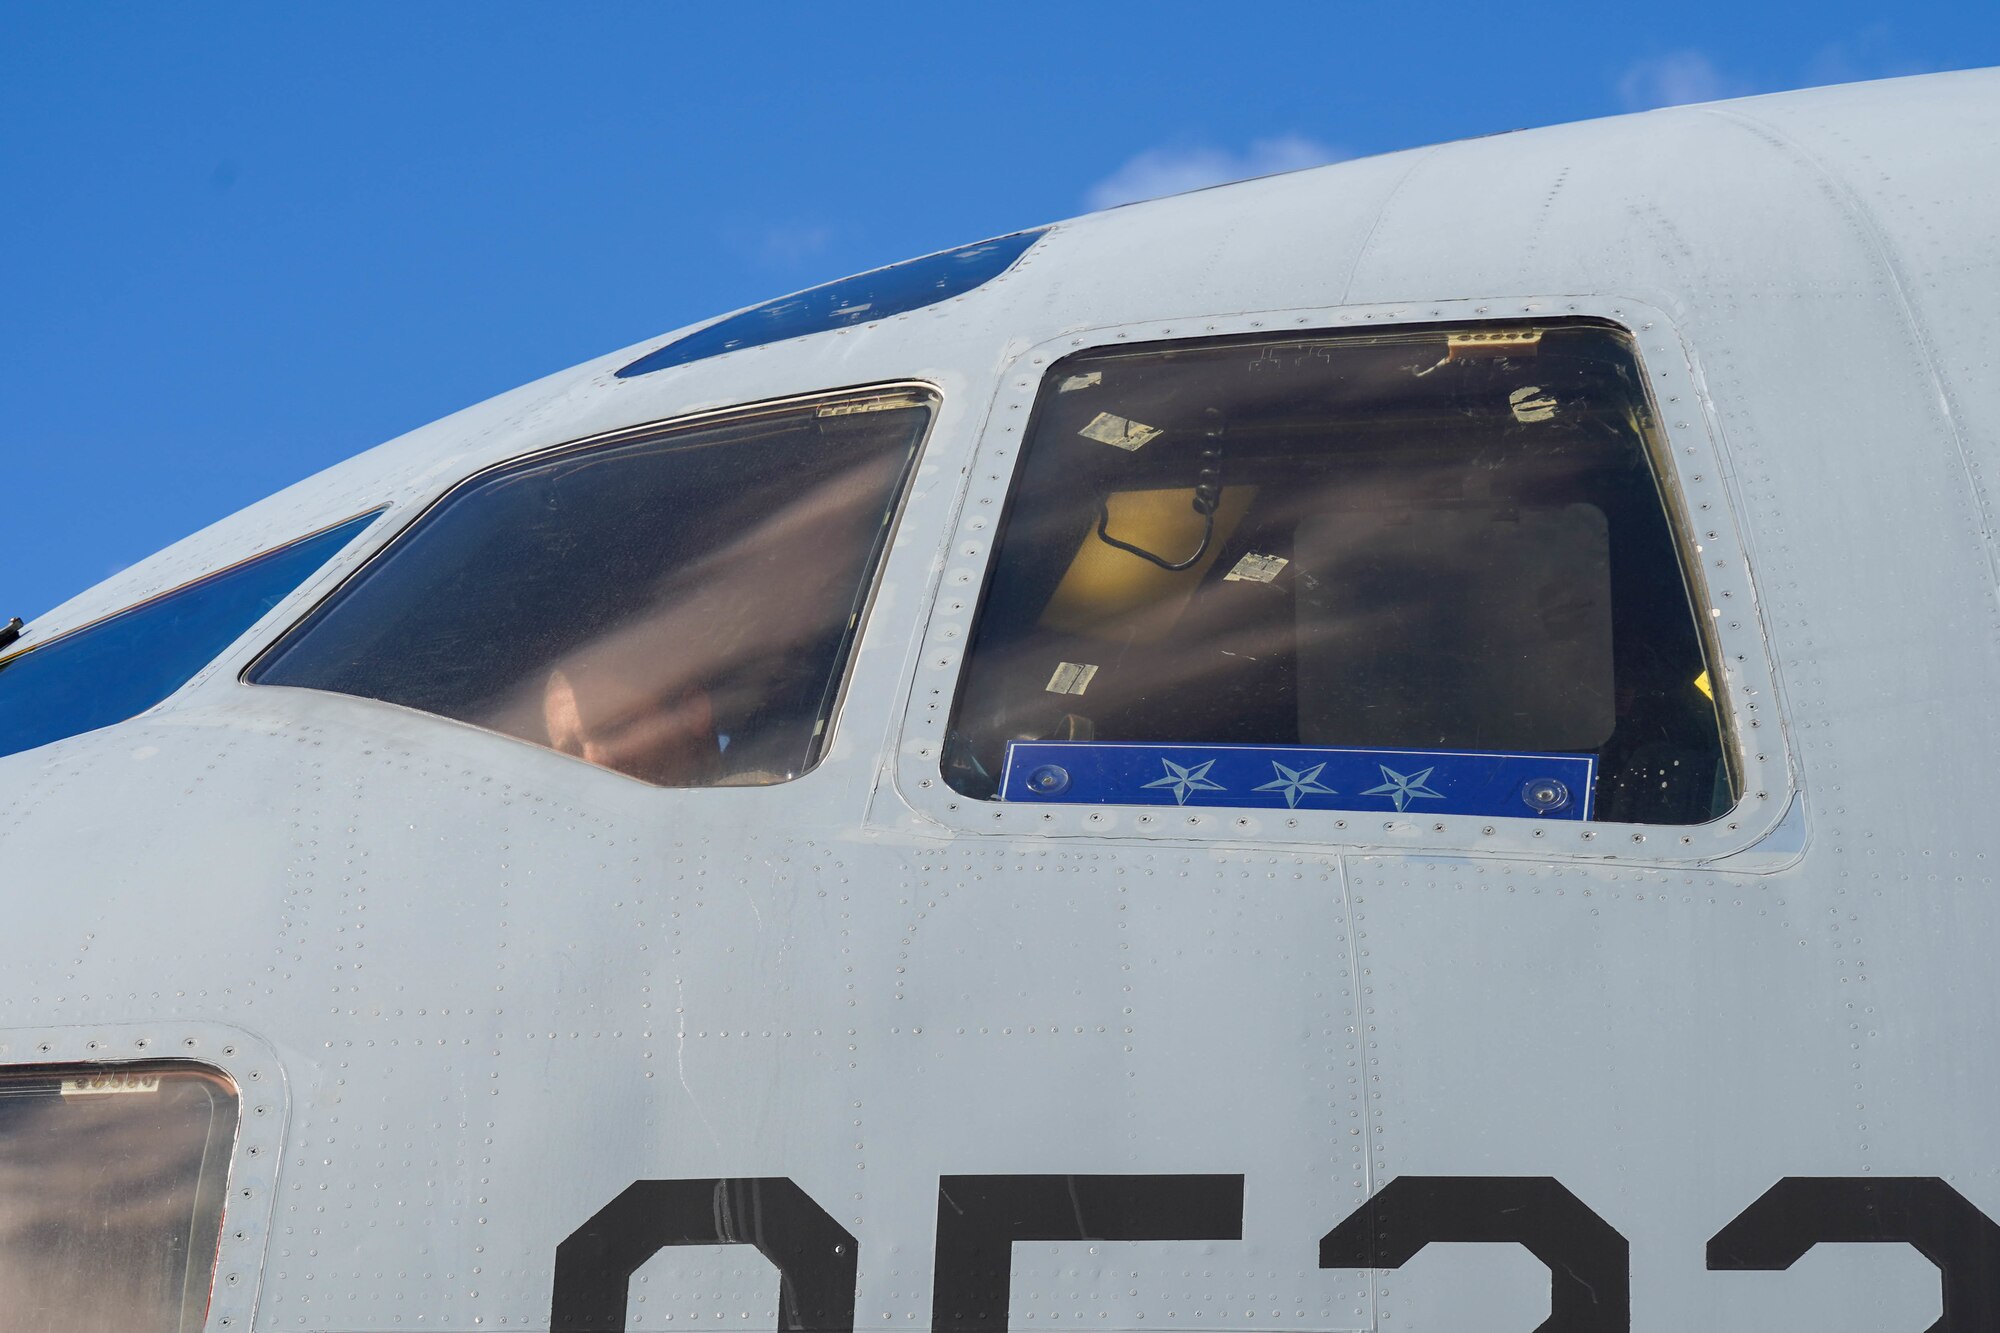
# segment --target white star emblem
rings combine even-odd
[[[1222,785],[1210,781],[1206,776],[1215,759],[1184,767],[1162,758],[1167,775],[1142,785],[1146,788],[1167,788],[1173,790],[1177,804],[1184,804],[1189,794],[1195,791],[1219,791],[1226,790]]]
[[[1382,784],[1364,791],[1363,795],[1385,794],[1390,796],[1397,811],[1402,813],[1413,798],[1443,799],[1443,794],[1431,790],[1425,785],[1435,768],[1427,768],[1408,776],[1399,773],[1384,765],[1378,765],[1385,779]]]
[[[1295,809],[1302,794],[1337,794],[1334,790],[1319,783],[1317,779],[1326,765],[1322,763],[1309,769],[1295,770],[1273,760],[1274,769],[1278,776],[1272,781],[1256,787],[1255,791],[1278,791],[1284,794],[1288,806]]]

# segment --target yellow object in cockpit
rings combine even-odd
[[[1154,641],[1166,636],[1224,547],[1257,493],[1256,486],[1227,486],[1222,489],[1212,537],[1202,558],[1185,570],[1169,571],[1099,540],[1093,522],[1041,617],[1040,626],[1057,632],[1136,642]],[[1201,544],[1205,521],[1193,507],[1195,493],[1192,488],[1118,492],[1108,496],[1108,532],[1119,540],[1154,553],[1169,562],[1184,559]]]

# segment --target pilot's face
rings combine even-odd
[[[667,786],[701,786],[715,780],[720,756],[709,692],[697,685],[682,690],[673,698],[662,698],[604,673],[571,667],[550,672],[544,696],[544,717],[551,747],[630,776]]]

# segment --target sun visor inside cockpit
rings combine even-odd
[[[1380,746],[1412,743],[1491,750],[1591,751],[1604,744],[1615,726],[1609,533],[1604,511],[1587,502],[1545,507],[1480,503],[1386,510],[1346,509],[1304,517],[1296,530],[1299,739],[1306,744]]]
[[[1013,234],[890,265],[766,302],[715,322],[659,348],[616,372],[616,378],[624,379],[718,355],[900,315],[965,294],[1006,273],[1049,229],[1043,228]]]

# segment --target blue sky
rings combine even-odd
[[[1131,198],[1425,143],[1694,100],[2000,62],[2000,4],[1354,5],[1336,3],[907,5],[91,5],[0,0],[0,610],[29,618],[149,552],[339,458],[511,386],[691,320],[870,266]]]

